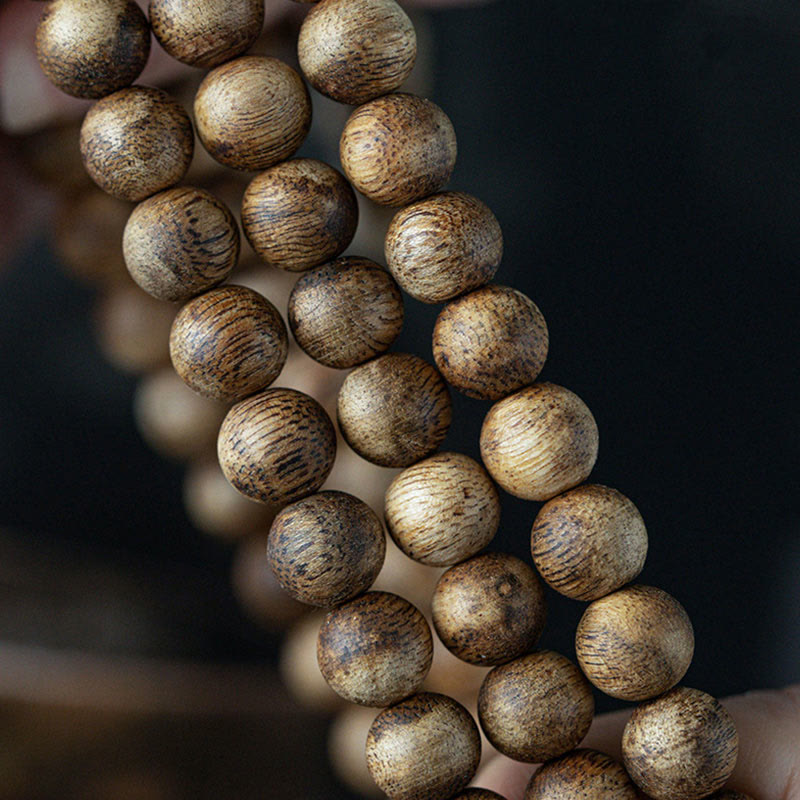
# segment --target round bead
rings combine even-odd
[[[405,467],[427,456],[442,443],[450,426],[452,415],[451,400],[445,383],[432,365],[414,355],[389,353],[356,368],[346,378],[338,394],[337,412],[341,433],[353,450],[370,462],[387,467]]]
[[[432,637],[428,623],[417,608],[399,596],[383,592],[370,592],[333,610],[327,615],[319,633],[317,655],[321,672],[335,692],[349,701],[362,705],[381,707],[393,704],[419,690],[431,666],[433,653]]]
[[[291,389],[270,389],[233,405],[225,418],[219,431],[218,452],[220,464],[227,479],[241,493],[263,502],[282,505],[316,492],[325,481],[333,465],[336,449],[336,437],[332,422],[320,404],[309,396]]]
[[[503,237],[499,223],[489,208],[476,198],[462,192],[445,192],[419,201],[398,212],[391,221],[385,240],[385,255],[388,267],[401,287],[415,299],[428,303],[444,302],[481,286],[493,278],[501,262],[503,251]]]
[[[624,763],[634,782],[649,796],[656,800],[698,800],[721,788],[732,774],[738,754],[738,738],[735,725],[729,714],[714,697],[695,689],[679,687],[656,699],[641,705],[635,709],[623,732],[622,745]]]
[[[546,609],[544,590],[533,569],[516,557],[502,553],[491,553],[472,558],[447,570],[440,578],[433,596],[432,607],[433,622],[440,639],[453,654],[468,663],[485,666],[503,664],[533,649],[544,628]]]
[[[501,753],[515,760],[532,763],[546,761],[564,754],[577,746],[588,732],[594,713],[594,701],[590,685],[577,667],[565,657],[552,651],[539,651],[490,670],[479,692],[478,709],[481,725],[488,739]]]
[[[224,281],[236,265],[240,251],[238,226],[230,211],[222,202],[205,190],[191,187],[180,187],[167,190],[145,200],[134,209],[126,225],[123,237],[123,254],[130,275],[144,291],[161,300],[184,301]]]
[[[265,169],[291,156],[304,141],[311,124],[311,106],[307,90],[300,76],[291,68],[273,57],[244,56],[215,68],[203,80],[195,97],[194,108],[198,134],[206,150],[218,161],[233,168],[252,171]]]
[[[291,271],[302,271],[319,265],[337,256],[346,249],[354,236],[358,220],[358,209],[355,194],[347,181],[337,170],[318,160],[302,158],[281,163],[257,175],[246,189],[242,203],[242,225],[249,242],[261,259],[271,266]]]
[[[641,516],[633,502],[616,490],[601,485],[583,485],[554,498],[544,505],[537,516],[532,528],[531,545],[533,561],[544,580],[555,590],[571,598],[584,601],[596,600],[634,580],[643,568],[648,548],[647,532]]]
[[[63,92],[77,97],[95,99],[108,95],[133,83],[143,70],[150,52],[150,32],[146,17],[134,0],[54,0],[45,6],[37,28],[35,42],[38,61],[47,78]]]
[[[584,800],[636,800],[639,796],[637,790],[622,765],[609,756],[594,750],[580,749],[542,765],[532,777],[525,792],[524,800],[573,800],[577,798]]]
[[[298,55],[301,68],[307,79],[317,90],[339,102],[357,105],[397,89],[412,71],[416,58],[417,46],[415,30],[409,17],[394,0],[322,0],[309,12],[301,27],[298,40]]]
[[[482,427],[480,438],[481,455],[486,468],[497,483],[510,494],[527,500],[544,501],[584,481],[593,468],[598,452],[598,430],[592,414],[580,398],[566,388],[550,383],[540,383],[526,388],[494,404],[487,414]]]
[[[497,400],[535,381],[544,365],[548,349],[548,332],[545,320],[538,308],[528,297],[515,289],[499,286],[487,286],[472,292],[446,305],[437,318],[433,334],[433,355],[437,366],[447,381],[469,397],[487,400]]]
[[[359,191],[378,204],[394,206],[404,205],[439,190],[447,183],[454,168],[457,152],[455,133],[451,121],[438,106],[428,100],[408,94],[397,93],[378,98],[357,108],[348,119],[340,140],[340,159],[346,175]]]
[[[193,155],[194,139],[191,121],[182,107],[161,89],[136,86],[121,90],[98,101],[87,113],[81,128],[80,145],[82,159],[91,178],[103,190],[120,199],[137,202],[180,181],[186,173]]]
[[[267,559],[281,586],[294,598],[304,603],[317,606],[332,606],[355,597],[373,584],[384,562],[386,538],[380,521],[368,505],[352,495],[336,491],[325,491],[291,504],[277,515],[270,530],[267,548]]]
[[[396,544],[412,559],[431,566],[451,566],[476,554],[492,541],[499,526],[501,508],[498,493],[492,481],[481,465],[466,455],[448,452],[434,455],[406,469],[394,478],[385,494],[385,517],[389,531]]]
[[[245,52],[260,35],[264,20],[264,0],[150,0],[149,15],[154,34],[161,45],[172,57],[188,65],[210,69]]]
[[[422,693],[384,710],[376,718],[368,733],[366,752],[368,769],[378,786],[393,800],[431,800],[442,797],[449,797],[463,789],[470,782],[478,767],[481,749],[480,737],[474,721],[465,708],[449,697],[440,694]]]

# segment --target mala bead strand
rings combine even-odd
[[[525,791],[524,800],[574,800],[578,797],[582,800],[637,800],[639,793],[622,765],[610,757],[597,751],[586,749],[580,749],[542,765],[532,777]]]

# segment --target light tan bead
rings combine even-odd
[[[639,795],[635,786],[627,774],[623,766],[609,756],[594,750],[579,749],[541,766],[532,777],[526,789],[524,800],[637,800]]]

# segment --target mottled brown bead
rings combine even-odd
[[[510,494],[528,500],[544,501],[584,481],[591,472],[597,457],[599,436],[595,421],[590,411],[579,397],[564,387],[549,383],[538,383],[495,403],[485,417],[480,436],[481,455],[486,468],[497,483]]]
[[[432,637],[428,623],[416,607],[398,595],[382,592],[369,592],[329,612],[320,630],[317,651],[318,661],[322,674],[335,692],[349,701],[362,705],[381,707],[393,704],[419,690],[431,666],[433,653]]]
[[[526,789],[524,800],[637,800],[639,795],[623,766],[609,756],[594,750],[579,749],[541,766],[531,779]]]
[[[248,240],[259,257],[269,265],[291,271],[302,271],[319,265],[337,256],[346,249],[354,236],[358,220],[358,208],[354,191],[342,175],[332,167],[318,160],[302,158],[284,162],[264,171],[254,178],[245,191],[242,203],[242,225]]]
[[[229,209],[219,200],[206,190],[190,187],[179,187],[164,191],[140,203],[131,214],[123,234],[123,251],[126,265],[131,276],[140,287],[154,297],[167,301],[184,301],[224,281],[236,265],[240,251],[238,226]]]
[[[212,68],[246,51],[260,35],[264,20],[264,0],[150,0],[149,15],[154,34],[161,45],[172,57],[188,65],[205,68]]]
[[[531,537],[531,550],[534,563],[545,581],[556,591],[577,600],[592,601],[618,589],[636,578],[643,568],[648,548],[647,532],[641,515],[632,501],[616,490],[604,486],[588,484],[578,487],[554,498],[543,506],[534,522]]]
[[[351,448],[368,461],[385,467],[405,467],[427,456],[441,444],[447,434],[452,418],[452,406],[446,384],[432,365],[414,355],[389,353],[356,368],[345,379],[338,396],[337,411],[340,430]]]
[[[468,788],[457,794],[450,800],[506,800],[502,796],[492,791],[480,788]]]
[[[80,146],[83,162],[90,176],[101,189],[120,199],[137,202],[175,184],[183,178],[192,159],[194,143],[191,121],[182,107],[161,89],[136,86],[121,90],[100,100],[88,111],[81,127]]]
[[[407,204],[439,190],[447,183],[455,165],[457,150],[455,133],[449,118],[437,105],[425,99],[408,94],[398,93],[378,98],[357,108],[348,119],[340,140],[340,159],[346,175],[359,191],[378,204],[396,206]]]
[[[578,661],[586,676],[597,688],[613,697],[633,701],[648,699],[663,693],[678,683],[687,671],[692,659],[694,648],[693,628],[685,610],[671,595],[655,587],[635,585],[620,590],[591,603],[585,611],[576,631],[576,649]]]
[[[103,97],[132,84],[143,70],[150,52],[150,32],[147,19],[137,4],[131,0],[54,0],[45,6],[37,28],[35,42],[38,61],[47,78],[63,92],[77,97],[95,99]]]
[[[624,763],[634,782],[653,800],[698,800],[721,788],[731,776],[738,756],[738,737],[735,725],[729,714],[714,697],[695,689],[679,687],[656,699],[645,703],[635,709],[623,732],[622,745]]]
[[[462,192],[444,192],[419,201],[398,212],[391,221],[385,240],[385,255],[388,267],[401,287],[413,297],[427,303],[444,302],[481,286],[493,278],[501,262],[503,251],[503,237],[499,223],[489,208],[476,198]]]
[[[588,732],[594,713],[594,701],[590,685],[576,665],[560,654],[550,651],[541,651],[524,656],[490,671],[481,688],[478,701],[478,710],[482,728],[490,742],[503,754],[515,760],[532,763],[546,761],[564,754],[577,746]]]
[[[368,734],[366,752],[368,769],[378,786],[393,800],[435,800],[451,796],[466,787],[476,772],[480,760],[481,744],[477,726],[467,710],[453,699],[439,694],[421,693],[381,712],[375,720]]]
[[[203,80],[195,97],[194,108],[198,134],[206,150],[219,162],[233,168],[252,171],[265,169],[291,156],[304,141],[311,124],[311,107],[307,89],[299,75],[287,65],[275,58],[255,56],[243,56],[215,68]]]
[[[340,102],[357,105],[397,89],[412,71],[416,59],[417,45],[414,27],[408,16],[394,0],[322,0],[309,12],[300,29],[298,40],[298,55],[301,68],[309,82],[320,92]]]
[[[336,450],[336,435],[331,420],[316,400],[296,390],[277,388],[268,390],[239,402],[230,409],[219,431],[218,457],[225,476],[239,492],[263,502],[281,505],[297,500],[318,490],[324,482],[333,466]]]

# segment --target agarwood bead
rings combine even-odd
[[[325,366],[341,369],[353,367],[385,352],[401,332],[404,318],[404,308],[402,296],[392,277],[382,268],[368,259],[357,257],[343,257],[308,272],[298,280],[289,298],[288,315],[289,323],[296,341],[306,354]]]
[[[643,568],[648,548],[647,532],[640,513],[632,501],[618,491],[604,486],[587,484],[580,486],[552,499],[542,507],[534,522],[531,537],[531,550],[534,563],[544,580],[555,590],[571,598],[586,601],[596,600],[634,580]]]
[[[38,61],[47,78],[63,92],[77,97],[95,99],[108,95],[133,83],[143,70],[150,52],[150,31],[146,17],[137,4],[131,0],[54,0],[45,6],[37,28],[35,42]]]
[[[544,628],[546,609],[544,590],[534,570],[518,558],[504,553],[489,553],[470,559],[447,570],[440,578],[433,596],[432,609],[433,623],[440,638],[447,648],[459,658],[471,664],[491,666],[507,662],[533,649]]]
[[[427,456],[441,444],[447,434],[452,418],[452,406],[446,384],[432,365],[415,355],[388,353],[356,368],[346,378],[339,392],[337,410],[340,430],[348,444],[361,456],[372,463],[388,467],[405,467]]]
[[[218,457],[225,476],[239,492],[263,502],[281,505],[297,500],[318,490],[324,482],[333,466],[336,450],[336,437],[332,422],[320,404],[311,397],[294,389],[270,389],[239,402],[230,409],[221,426],[218,439]]]
[[[189,65],[209,69],[245,52],[260,35],[264,20],[264,0],[150,0],[149,17],[153,32],[162,47],[175,59]]]
[[[100,99],[88,112],[81,127],[80,146],[82,159],[90,176],[100,188],[119,199],[138,202],[181,181],[188,168],[194,151],[194,138],[191,121],[182,107],[163,90],[136,85]]]
[[[327,613],[319,634],[317,656],[322,674],[337,694],[352,702],[362,705],[381,707],[393,704],[419,690],[431,666],[433,653],[432,637],[428,623],[416,607],[398,595],[382,592],[369,592]]]
[[[376,718],[368,733],[366,751],[368,769],[378,786],[393,800],[436,800],[443,797],[449,797],[465,788],[476,772],[480,760],[481,744],[477,726],[468,711],[453,699],[443,695],[431,693],[421,693],[383,711]]]
[[[566,388],[550,383],[539,383],[524,389],[494,404],[487,414],[480,435],[481,456],[488,471],[495,481],[510,494],[528,500],[545,501],[585,480],[593,468],[598,452],[598,430],[592,414],[580,398]]]
[[[543,762],[564,754],[577,746],[588,732],[594,713],[594,701],[590,685],[577,666],[563,656],[552,651],[541,651],[524,656],[490,671],[481,688],[478,701],[478,709],[481,725],[490,742],[504,755],[522,762]]]
[[[656,800],[698,800],[721,788],[732,774],[738,754],[738,737],[735,725],[729,714],[715,698],[696,689],[678,687],[656,699],[642,704],[635,709],[623,732],[622,745],[624,763],[634,782],[649,796]]]
[[[309,12],[300,29],[298,40],[298,55],[301,68],[309,82],[320,92],[340,102],[357,105],[397,89],[411,73],[416,59],[417,46],[415,29],[408,16],[394,0],[322,0]]]
[[[291,156],[304,141],[311,124],[311,107],[308,92],[301,78],[292,68],[275,58],[256,56],[243,56],[215,68],[203,80],[195,97],[194,110],[198,134],[206,150],[219,162],[233,168],[252,171],[265,169]]]
[[[206,190],[190,187],[179,187],[164,191],[141,202],[132,212],[123,234],[123,251],[126,265],[132,278],[145,291],[162,301],[184,301],[220,283],[228,277],[238,261],[240,246],[238,227],[229,209]]]
[[[690,665],[694,649],[693,629],[686,611],[671,595],[655,587],[635,585],[620,590],[595,601],[588,606],[579,622],[576,634],[576,652],[579,663],[588,679],[600,690],[616,698],[633,701],[649,699],[670,689],[681,680]]]
[[[450,800],[506,800],[502,796],[492,791],[480,788],[468,788],[457,794]]]
[[[542,765],[532,777],[526,789],[524,800],[637,800],[639,793],[622,765],[609,756],[594,750],[578,749],[566,755]]]
[[[483,285],[493,278],[501,262],[503,251],[503,238],[500,226],[492,211],[478,199],[461,192],[444,192],[419,201],[397,212],[390,223],[385,240],[385,255],[388,267],[400,286],[415,299],[428,303],[444,302]]]
[[[242,224],[246,237],[259,257],[269,265],[291,271],[301,271],[317,266],[342,253],[350,243],[357,227],[358,207],[354,191],[342,175],[331,166],[315,159],[299,158],[278,164],[257,175],[246,189],[242,203]]]
[[[340,140],[340,159],[346,175],[356,188],[368,198],[381,205],[400,206],[417,200],[441,189],[448,181],[455,165],[457,150],[455,133],[451,122],[444,112],[432,102],[413,95],[398,93],[378,98],[357,108],[348,119]]]
[[[385,517],[389,531],[395,542],[410,558],[431,566],[451,566],[476,554],[492,541],[499,526],[501,509],[499,495],[489,476],[480,464],[467,455],[443,451],[405,469],[394,478],[385,494]]]

